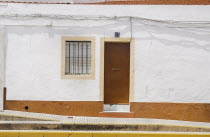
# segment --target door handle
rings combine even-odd
[[[112,70],[113,71],[117,71],[121,69],[117,67],[113,67]]]

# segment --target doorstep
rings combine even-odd
[[[109,111],[124,112],[130,112],[130,105],[128,104],[104,104],[103,111]]]
[[[135,113],[133,112],[123,112],[109,111],[105,111],[103,112],[99,112],[99,115],[97,116],[101,117],[105,117],[120,118],[135,118]]]

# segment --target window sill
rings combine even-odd
[[[62,74],[61,79],[82,79],[80,80],[85,79],[91,79],[89,80],[93,79],[91,80],[95,79],[95,76],[92,74],[88,75],[63,75]]]

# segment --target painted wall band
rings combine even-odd
[[[97,117],[99,112],[102,112],[103,110],[103,102],[99,101],[29,101],[11,100],[7,100],[6,103],[6,110],[12,110],[29,112],[33,112],[44,113],[62,115],[83,116],[90,116]],[[25,109],[25,106],[28,106],[28,110]]]
[[[206,122],[210,122],[210,104],[204,103],[156,103],[136,102],[131,102],[130,105],[130,111],[135,113],[135,118],[148,118],[163,119],[180,120],[191,121]],[[99,116],[99,113],[103,111],[103,102],[101,101],[29,101],[11,100],[7,100],[6,103],[6,110],[12,110],[34,112],[53,114],[65,115],[80,116],[90,116],[95,117]],[[30,108],[28,110],[24,110],[25,106],[27,106]]]

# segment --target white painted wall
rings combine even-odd
[[[136,30],[135,36],[137,37],[136,41],[135,54],[135,95],[135,101],[146,102],[174,102],[205,103],[209,103],[210,91],[210,84],[209,86],[210,78],[210,27],[202,28],[168,28],[160,26],[137,25],[133,28]]]
[[[129,19],[95,20],[86,20],[58,19],[42,17],[25,17],[33,15],[52,16],[56,15],[62,17],[71,15],[78,18],[98,16],[102,15],[107,17],[120,16],[136,16],[151,19],[185,21],[210,21],[210,17],[208,14],[210,11],[210,6],[113,6],[63,5],[41,5],[19,4],[10,4],[0,7],[0,14],[8,17],[1,16],[0,25],[6,25],[7,27],[7,72],[6,74],[7,78],[6,85],[8,89],[8,94],[7,98],[10,100],[39,100],[72,101],[99,101],[99,95],[100,37],[112,37],[115,31],[120,31],[122,37],[131,37]],[[147,20],[133,19],[133,31],[132,35],[135,40],[135,85],[134,102],[183,102],[200,103],[198,102],[210,103],[210,43],[210,28],[208,24],[186,24],[180,23],[174,24],[157,22]],[[60,74],[61,48],[61,36],[76,36],[94,36],[97,38],[96,45],[96,80],[61,80]],[[15,14],[23,17],[13,18],[7,16],[14,16]],[[40,25],[38,26],[28,26],[30,25]]]
[[[5,86],[5,59],[6,61],[5,56],[5,34],[4,27],[0,27],[0,110],[4,109],[3,108],[3,89]]]
[[[7,52],[8,56],[7,63],[7,76],[8,100],[39,100],[62,101],[99,101],[99,83],[100,75],[99,77],[100,63],[100,37],[103,37],[105,33],[107,37],[108,36],[113,36],[115,30],[114,27],[116,26],[115,21],[112,21],[101,27],[94,26],[94,30],[92,26],[81,26],[79,23],[78,26],[68,27],[21,27],[19,26],[7,27],[8,39]],[[96,63],[95,61],[96,69],[96,73],[95,80],[72,80],[74,79],[67,80],[61,79],[61,36],[96,36]],[[120,22],[121,26],[115,29],[125,33],[121,36],[130,36],[128,29],[124,24],[126,23]],[[102,29],[106,25],[106,30]],[[102,23],[101,21],[96,24]]]
[[[73,101],[85,101],[98,100],[99,96],[98,89],[99,89],[98,66],[97,67],[97,75],[96,80],[61,80],[61,35],[55,34],[52,29],[38,28],[33,28],[33,31],[31,27],[27,28],[10,28],[13,29],[18,29],[8,34],[8,50],[7,73],[8,100],[42,100]],[[98,63],[98,57],[97,60],[97,65]],[[68,31],[71,32],[71,30]]]
[[[54,4],[21,4],[7,3],[9,4],[4,4],[0,5],[0,15],[9,15],[13,14],[18,15],[32,15],[30,14],[36,15],[34,14],[43,15],[60,15],[83,16],[134,16],[152,19],[163,20],[168,20],[191,21],[210,21],[209,11],[210,5],[155,5],[72,5],[66,4],[68,5]]]

